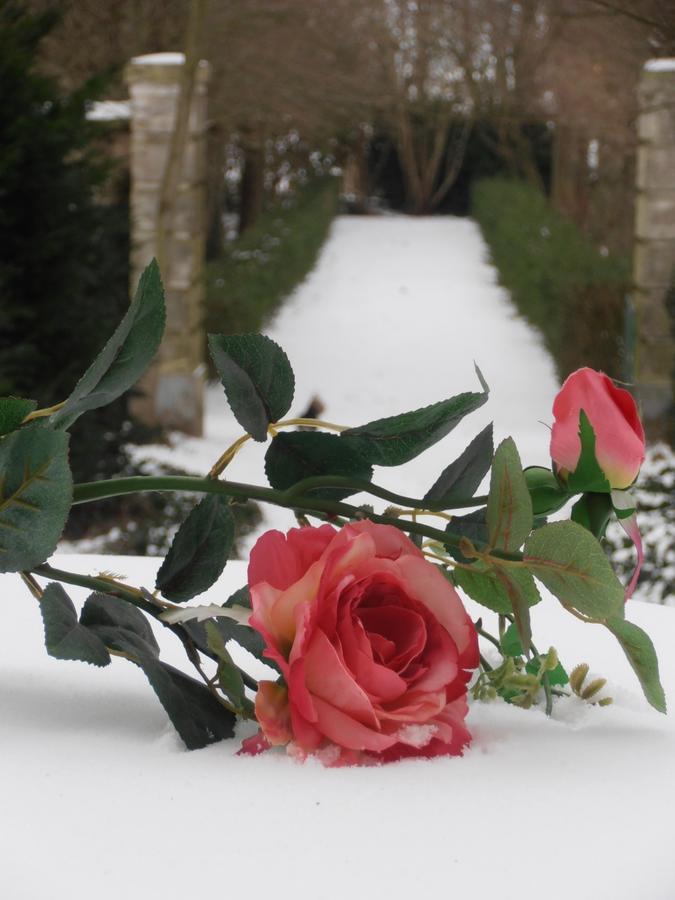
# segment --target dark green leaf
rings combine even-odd
[[[186,601],[205,591],[214,584],[222,573],[232,548],[234,537],[234,520],[229,508],[228,498],[212,493],[203,498],[190,513],[176,534],[168,553],[157,574],[156,586],[166,598],[174,602]]]
[[[252,334],[248,335],[209,335],[208,341],[210,353],[226,393],[228,402],[236,419],[256,441],[266,442],[268,425],[280,420],[288,411],[293,400],[295,384],[293,372],[286,354],[274,341],[263,335]]]
[[[264,656],[265,644],[259,632],[249,626],[243,625],[230,618],[218,617],[209,621],[217,628],[224,643],[233,640],[259,660],[278,671],[278,665]],[[206,652],[210,650],[204,622],[199,622],[194,619],[180,624],[199,650]]]
[[[10,572],[33,568],[48,559],[55,549],[67,519],[72,501],[72,477],[68,463],[68,435],[54,431],[36,422],[9,435],[0,441],[0,572]]]
[[[532,529],[533,521],[532,504],[516,446],[512,438],[507,438],[498,447],[494,457],[487,508],[487,522],[489,534],[489,543],[492,548],[508,552],[517,551]]]
[[[516,625],[513,623],[508,626],[503,635],[500,642],[503,654],[512,657],[518,657],[523,655],[523,649]]]
[[[454,501],[472,497],[489,469],[492,461],[493,451],[493,427],[491,422],[485,429],[478,434],[459,457],[446,468],[424,497],[425,501],[435,507],[450,507]]]
[[[102,667],[110,663],[110,656],[104,643],[86,627],[78,623],[77,615],[74,605],[60,584],[51,583],[45,588],[40,604],[40,609],[44,626],[46,648],[50,656],[60,659],[76,660]]]
[[[488,531],[486,519],[486,507],[483,507],[463,516],[453,516],[445,530],[447,534],[458,540],[464,537],[469,539],[479,550],[487,548],[488,540]],[[448,543],[447,548],[453,558],[462,563],[470,563],[473,561],[463,555],[460,550]]]
[[[550,469],[537,466],[529,466],[524,471],[524,476],[532,502],[535,517],[550,515],[562,507],[568,500],[570,496],[567,490],[563,488],[554,474]]]
[[[653,707],[660,712],[666,713],[666,700],[663,688],[660,681],[657,655],[652,642],[648,635],[636,625],[620,617],[612,617],[605,622],[606,626],[617,638],[639,680],[646,698]]]
[[[453,572],[454,581],[469,596],[478,603],[499,614],[511,614],[513,610],[510,595],[505,585],[494,570],[487,570],[483,563],[477,563],[472,570],[456,568]],[[518,583],[520,590],[528,605],[531,606],[539,602],[541,598],[530,574],[524,569],[509,570],[509,575],[512,580]]]
[[[7,397],[5,398],[0,398],[0,436],[8,434],[19,428],[27,415],[37,409],[37,402],[33,400],[29,400],[13,397]]]
[[[221,633],[213,621],[205,621],[205,628],[209,648],[219,659],[218,674],[219,685],[222,691],[237,709],[242,710],[248,701],[245,694],[245,687],[241,673],[233,661],[226,647]]]
[[[589,493],[584,495],[572,506],[571,519],[588,530],[598,539],[604,537],[607,526],[609,522],[612,510],[611,494],[602,493]]]
[[[487,400],[488,392],[481,393],[464,393],[418,410],[378,420],[341,432],[340,440],[359,451],[362,456],[374,465],[387,466],[398,466],[414,458],[444,437],[468,414],[481,407]]]
[[[157,262],[153,261],[143,272],[134,298],[126,314],[112,336],[77,385],[63,407],[51,417],[52,425],[67,430],[83,412],[107,405],[120,396],[135,384],[151,362],[160,345],[164,329],[165,317],[164,293]]]
[[[589,492],[608,493],[612,490],[603,471],[598,464],[595,453],[596,440],[594,431],[583,408],[580,412],[579,427],[579,435],[581,443],[581,453],[574,472],[568,475],[567,483],[569,490],[574,493]]]
[[[80,617],[80,623],[84,626],[95,629],[104,627],[123,630],[137,635],[147,646],[148,651],[159,655],[159,648],[150,624],[141,611],[128,602],[112,595],[96,592],[89,596],[84,605]],[[106,632],[109,636],[112,632]]]
[[[573,608],[590,617],[603,619],[612,616],[622,615],[624,600],[624,589],[613,571],[603,550],[594,537],[584,528],[575,522],[568,521],[549,524],[532,533],[525,546],[525,561],[529,570],[565,605]]]
[[[278,434],[270,444],[265,457],[265,471],[271,486],[279,490],[286,490],[303,479],[314,476],[334,476],[351,477],[369,482],[372,477],[372,468],[357,450],[344,443],[338,436],[324,433],[299,431]],[[310,491],[310,495],[339,500],[355,493],[358,489],[326,487]]]
[[[91,626],[91,630],[111,649],[124,653],[142,669],[174,726],[188,749],[199,749],[211,743],[233,736],[235,716],[221,704],[204,685],[158,659],[157,646],[153,636],[152,643],[142,635],[139,623],[132,623],[133,630],[116,624]]]
[[[251,609],[251,598],[248,585],[247,584],[233,593],[223,605],[226,608],[236,605]]]

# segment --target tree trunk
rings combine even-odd
[[[251,226],[255,224],[263,210],[264,198],[265,156],[264,146],[261,142],[244,145],[244,165],[241,185],[239,231],[240,235]]]

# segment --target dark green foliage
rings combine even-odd
[[[609,255],[604,257],[572,222],[555,212],[543,194],[525,182],[496,178],[477,182],[472,192],[472,215],[478,220],[503,284],[510,292],[519,311],[541,330],[562,378],[580,366],[592,366],[618,378],[622,372],[622,343],[624,297],[629,287],[630,261]]]
[[[234,520],[229,508],[228,498],[217,495],[208,495],[194,508],[179,529],[168,553],[157,574],[156,586],[166,598],[174,602],[183,602],[201,594],[214,584],[221,575],[231,551],[234,538]]]
[[[262,215],[258,222],[223,250],[222,255],[210,263],[207,272],[206,297],[207,313],[206,317],[207,331],[215,333],[242,333],[259,331],[281,301],[307,274],[313,266],[337,211],[338,197],[338,181],[331,178],[314,182],[301,189],[290,205],[277,204]]]
[[[64,97],[54,81],[38,73],[35,66],[40,44],[56,22],[52,12],[30,16],[17,2],[0,2],[0,248],[0,395],[12,394],[35,398],[43,408],[64,400],[119,321],[128,304],[128,219],[126,206],[97,202],[109,171],[93,151],[95,136],[101,132],[85,120],[85,104],[96,95],[102,85],[92,83]],[[70,455],[78,481],[120,470],[121,447],[129,435],[120,433],[127,417],[123,402],[119,401],[74,430]]]
[[[278,434],[271,443],[265,456],[265,469],[270,485],[278,490],[286,490],[305,478],[329,475],[351,477],[363,481],[371,481],[373,469],[359,452],[335,435],[323,433],[298,431]],[[355,489],[326,487],[309,491],[311,495],[340,500],[354,493]]]
[[[45,635],[45,643],[48,654],[56,658],[81,661],[101,667],[107,666],[110,662],[110,655],[103,641],[85,626],[79,623],[74,605],[61,584],[51,583],[45,588],[40,604],[40,610],[42,615]]]
[[[423,498],[435,507],[451,506],[454,501],[472,497],[492,464],[493,448],[493,426],[492,422],[478,434],[457,459],[448,466]]]
[[[294,375],[288,358],[283,350],[271,339],[260,334],[238,334],[234,335],[210,334],[208,340],[210,353],[226,394],[229,405],[239,424],[256,440],[266,442],[268,425],[279,421],[288,411],[293,400],[295,385]]]
[[[63,531],[72,501],[73,486],[68,460],[69,435],[59,431],[54,431],[40,423],[32,423],[2,439],[0,443],[0,572],[14,572],[31,568],[42,563],[52,554]]]
[[[6,435],[19,428],[25,417],[36,409],[37,405],[36,401],[23,399],[14,397],[0,398],[0,436]]]

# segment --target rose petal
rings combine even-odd
[[[362,750],[381,751],[396,742],[394,737],[374,731],[324,700],[317,697],[315,701],[318,716],[317,727],[327,738],[342,747],[355,750]]]
[[[305,528],[291,529],[287,535],[275,530],[268,531],[259,538],[251,551],[248,569],[248,582],[251,586],[263,581],[281,590],[285,590],[301,578],[312,564],[318,560],[337,533],[331,525],[324,525],[317,528]]]
[[[255,708],[256,718],[260,725],[269,744],[274,746],[288,743],[292,738],[288,691],[286,687],[276,682],[266,681],[260,681],[255,700]]]

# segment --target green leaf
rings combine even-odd
[[[234,520],[229,508],[228,498],[220,495],[212,494],[206,496],[190,513],[177,532],[168,553],[157,574],[156,587],[168,599],[174,602],[184,602],[205,591],[214,584],[222,573],[232,548],[234,537]]]
[[[549,687],[563,686],[569,683],[569,678],[563,666],[558,662],[555,668],[548,672]],[[537,675],[541,666],[542,656],[537,656],[526,663],[525,669],[527,673]]]
[[[13,397],[7,397],[5,398],[0,398],[0,436],[6,435],[18,429],[26,417],[37,408],[37,402],[33,400],[29,400]]]
[[[278,434],[270,444],[265,457],[265,471],[271,486],[279,490],[286,490],[303,479],[314,476],[344,476],[366,481],[371,481],[373,470],[357,450],[342,442],[338,436],[324,433],[299,431]],[[339,500],[354,493],[359,489],[325,487],[308,492],[313,496]]]
[[[494,457],[487,508],[487,520],[490,547],[501,551],[514,552],[518,550],[532,529],[533,523],[533,515],[532,504],[516,446],[512,438],[507,438],[498,447]]]
[[[245,585],[233,593],[223,605],[224,609],[232,606],[237,605],[250,609],[252,609],[250,591],[248,585]]]
[[[513,612],[510,595],[504,583],[494,570],[485,568],[483,563],[478,563],[471,570],[458,568],[453,571],[453,578],[456,584],[472,599],[496,613],[505,615]],[[541,598],[531,575],[524,569],[509,570],[510,579],[517,583],[522,594],[529,607],[539,602]]]
[[[54,551],[64,528],[71,507],[73,486],[68,460],[68,435],[54,431],[40,423],[28,425],[0,440],[0,572],[10,572],[33,568],[48,559]]]
[[[77,384],[62,409],[52,415],[51,422],[54,426],[63,429],[69,428],[83,412],[107,405],[120,396],[135,384],[153,359],[161,342],[166,318],[163,288],[157,263],[153,261],[142,274],[134,299],[122,321],[90,367]]]
[[[233,661],[227,650],[221,634],[214,621],[205,621],[205,628],[209,649],[219,658],[218,673],[219,685],[223,692],[238,710],[243,710],[247,704],[247,699],[245,693],[245,687],[241,673]]]
[[[228,402],[236,419],[256,441],[266,442],[268,425],[278,421],[288,412],[294,396],[295,380],[289,360],[283,350],[271,339],[260,334],[240,335],[212,335],[208,339],[210,353],[224,388]]]
[[[146,645],[143,649],[150,653],[159,654],[159,647],[155,638],[151,625],[141,611],[128,602],[112,595],[96,592],[90,595],[83,606],[80,618],[80,624],[92,629],[103,628],[121,629],[134,634]]]
[[[101,667],[108,665],[111,660],[105,645],[93,632],[78,622],[76,608],[60,584],[52,583],[45,588],[40,604],[40,609],[44,625],[45,643],[48,654],[56,658],[81,661]]]
[[[609,522],[612,510],[611,494],[601,493],[589,493],[584,495],[572,506],[571,519],[588,530],[598,539],[604,537],[607,526]]]
[[[525,562],[529,570],[565,605],[573,608],[588,616],[601,619],[622,614],[624,601],[624,589],[614,572],[600,544],[585,528],[575,522],[568,521],[549,524],[532,533],[525,546]]]
[[[505,656],[514,657],[522,656],[524,652],[516,624],[512,623],[507,628],[501,638],[500,642],[502,651]]]
[[[220,703],[204,685],[158,659],[158,649],[153,635],[151,640],[146,638],[138,620],[134,618],[131,628],[108,624],[92,625],[91,629],[109,648],[125,654],[144,672],[173,725],[188,749],[199,749],[217,741],[233,736],[235,716]],[[111,607],[106,607],[105,613],[97,608],[96,617],[111,613]],[[116,618],[116,613],[112,612],[112,618]]]
[[[581,408],[579,420],[579,435],[581,443],[581,453],[574,472],[569,474],[567,481],[568,489],[573,493],[591,492],[602,493],[611,493],[611,487],[597,461],[595,453],[596,440],[594,431],[585,411]]]
[[[488,540],[488,530],[486,520],[486,507],[482,507],[464,516],[457,516],[453,515],[452,519],[445,528],[446,533],[456,539],[467,538],[480,550],[487,548]],[[469,559],[457,548],[449,544],[445,546],[453,558],[462,563],[469,564],[474,561]]]
[[[555,475],[550,469],[538,466],[529,466],[524,471],[524,476],[532,502],[535,517],[550,515],[560,509],[569,500],[570,495],[566,489],[562,487]]]
[[[476,436],[458,458],[446,468],[424,497],[426,502],[436,507],[450,507],[454,501],[472,497],[490,468],[493,454],[493,426],[491,422],[487,427]]]
[[[488,393],[486,389],[483,393],[464,393],[418,410],[378,420],[341,432],[340,440],[359,451],[364,458],[374,465],[387,466],[398,466],[414,458],[444,437],[468,414],[481,407],[487,401]]]
[[[540,599],[531,575],[524,569],[500,567],[495,569],[496,575],[506,592],[515,620],[516,627],[523,647],[528,653],[531,645],[531,630],[529,608]]]
[[[656,710],[665,714],[667,710],[665,694],[660,681],[657,655],[652,642],[648,635],[636,625],[620,617],[612,617],[605,622],[606,626],[617,638],[639,680],[645,696],[648,701]]]

